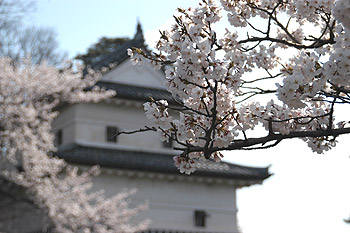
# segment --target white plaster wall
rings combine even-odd
[[[75,140],[87,144],[102,144],[116,146],[126,149],[140,150],[159,149],[163,149],[159,136],[153,132],[146,132],[128,135],[119,135],[117,143],[106,142],[106,126],[116,126],[122,131],[130,131],[138,129],[150,124],[146,118],[142,107],[119,105],[102,103],[90,104],[83,104],[75,105],[75,117],[74,121],[75,129]]]
[[[130,131],[142,128],[150,123],[145,116],[142,105],[139,103],[137,108],[135,105],[118,105],[110,103],[109,104],[101,102],[102,103],[88,103],[72,105],[62,110],[60,114],[55,120],[53,124],[53,133],[62,128],[63,136],[63,144],[66,144],[75,142],[94,145],[114,147],[122,149],[138,150],[142,151],[149,150],[164,150],[169,151],[169,149],[164,148],[157,133],[153,132],[146,132],[127,135],[119,135],[117,143],[106,142],[106,126],[115,126],[122,131]]]
[[[135,203],[140,203],[145,200],[149,200],[149,209],[139,214],[135,220],[138,221],[150,217],[153,221],[149,229],[166,229],[207,232],[225,232],[236,233],[237,231],[235,187],[222,184],[210,184],[186,181],[172,181],[156,178],[152,179],[146,178],[120,176],[103,174],[94,179],[94,188],[99,189],[105,189],[107,196],[110,196],[126,188],[138,188],[138,193],[131,198]],[[194,210],[205,210],[210,215],[207,219],[206,227],[195,227],[194,222]]]
[[[111,82],[127,84],[131,85],[147,87],[164,89],[164,83],[165,79],[164,75],[161,71],[155,70],[151,67],[147,65],[142,66],[134,65],[128,60],[127,60],[117,66],[117,68],[112,70],[103,76],[102,80]]]
[[[164,149],[158,135],[153,132],[147,132],[130,135],[122,135],[118,136],[118,142],[114,143],[106,142],[106,126],[116,126],[121,130],[127,131],[139,129],[149,124],[140,101],[137,107],[128,105],[116,105],[103,103],[91,104],[78,104],[61,109],[61,113],[53,123],[53,132],[57,132],[61,128],[63,135],[63,144],[77,142],[81,142],[85,144],[96,144],[121,147],[125,149],[150,150],[162,150]],[[163,72],[154,70],[151,66],[134,66],[127,60],[103,76],[102,80],[118,83],[147,87],[164,89],[164,82],[165,78]]]
[[[151,228],[212,232],[237,232],[235,187],[229,185],[198,183],[186,181],[171,181],[163,179],[153,179],[110,175],[104,174],[94,179],[94,190],[105,189],[108,196],[115,194],[125,188],[138,188],[139,192],[131,199],[138,203],[148,199],[150,203],[150,209],[140,214],[136,220],[150,217],[153,221]],[[160,140],[157,134],[153,132],[148,132],[129,135],[120,135],[116,144],[106,142],[106,126],[116,126],[121,130],[129,131],[141,128],[149,124],[145,116],[143,108],[139,105],[117,105],[110,103],[89,103],[73,105],[63,109],[59,117],[54,121],[53,130],[63,129],[63,144],[75,142],[81,142],[88,145],[96,145],[136,150],[163,150]],[[140,86],[156,88],[163,88],[164,75],[160,72],[154,71],[151,67],[143,66],[134,66],[128,61],[121,64],[115,69],[105,75],[102,80]],[[195,228],[194,223],[194,210],[206,210],[209,214],[206,228]]]
[[[74,123],[75,121],[76,105],[71,105],[73,106],[67,106],[60,109],[60,113],[59,115],[54,121],[52,125],[52,130],[55,134],[58,130],[62,130],[62,136],[63,142],[62,140],[62,145],[72,143],[74,142],[76,134],[75,124]]]
[[[146,218],[152,218],[153,222],[150,228],[157,229],[168,229],[192,231],[213,232],[237,232],[235,187],[223,184],[211,184],[185,181],[186,175],[182,181],[171,181],[164,179],[154,178],[154,179],[135,177],[119,176],[111,174],[102,173],[102,175],[94,179],[94,190],[106,189],[106,196],[111,196],[126,188],[136,188],[140,191],[131,199],[136,203],[140,203],[148,199],[150,205],[149,209],[143,212],[134,219],[136,222]],[[64,143],[80,141],[88,145],[112,146],[127,148],[135,150],[144,150],[161,149],[161,144],[157,135],[153,133],[142,133],[131,135],[121,135],[116,145],[105,142],[105,127],[108,125],[116,125],[122,130],[126,130],[137,129],[149,123],[144,115],[144,111],[142,107],[117,105],[110,103],[86,104],[79,104],[71,106],[62,110],[61,115],[55,120],[53,129],[63,128]],[[194,210],[204,210],[210,215],[207,219],[207,228],[194,227]],[[71,135],[66,135],[71,131]]]

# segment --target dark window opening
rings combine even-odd
[[[107,126],[106,131],[106,140],[107,142],[111,142],[116,143],[117,141],[118,128],[116,127],[111,126]]]
[[[57,146],[61,145],[63,142],[63,136],[62,129],[58,130],[55,134],[55,138],[54,145]]]
[[[206,217],[208,216],[206,212],[201,210],[196,210],[194,213],[195,226],[198,227],[205,227],[206,225]]]
[[[170,139],[169,137],[167,141],[163,141],[162,144],[164,148],[172,148],[173,146],[173,138],[171,137]]]

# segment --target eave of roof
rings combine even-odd
[[[167,154],[161,154],[146,152],[120,150],[118,149],[100,148],[89,146],[84,146],[76,144],[72,144],[59,148],[61,149],[55,154],[59,157],[64,159],[69,162],[86,165],[99,165],[103,167],[110,168],[134,170],[138,171],[164,173],[171,174],[179,174],[178,169],[174,166],[173,155]],[[268,168],[259,168],[243,166],[225,162],[218,163],[211,161],[206,162],[199,162],[196,171],[192,174],[193,176],[214,177],[234,179],[263,181],[271,175],[268,170]]]
[[[155,100],[167,100],[168,103],[172,104],[176,104],[176,102],[172,97],[171,93],[170,93],[164,89],[148,88],[149,87],[136,86],[118,83],[108,82],[104,81],[100,81],[96,83],[96,86],[103,88],[107,90],[113,90],[117,93],[116,94],[115,98],[119,98],[131,100],[144,101],[150,101],[150,98],[153,98]]]

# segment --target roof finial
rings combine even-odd
[[[137,19],[137,29],[136,33],[134,37],[134,40],[140,40],[144,41],[144,38],[142,28],[139,17]]]

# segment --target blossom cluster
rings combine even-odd
[[[346,0],[339,0],[337,1],[336,1],[333,11],[334,16],[342,25],[348,29],[350,29],[350,2]]]
[[[174,158],[175,164],[181,172],[188,174],[195,170],[197,160],[219,158],[218,151],[236,148],[235,143],[249,142],[249,134],[259,125],[264,127],[268,135],[288,135],[294,132],[329,132],[338,128],[335,123],[333,111],[337,99],[350,104],[349,96],[350,88],[348,77],[350,73],[349,7],[348,0],[293,0],[289,1],[269,0],[218,0],[203,1],[198,7],[185,10],[179,8],[180,16],[175,16],[175,23],[169,31],[162,32],[153,57],[135,49],[128,51],[135,63],[152,63],[158,67],[163,66],[166,77],[165,85],[167,89],[177,101],[180,106],[172,106],[160,101],[145,104],[146,115],[163,139],[173,138],[184,153]],[[335,145],[335,138],[325,136],[302,138],[312,150],[321,154]],[[215,24],[221,20],[225,12],[230,26],[222,36],[215,31]],[[255,96],[270,93],[277,94],[268,102],[248,101]],[[266,30],[254,24],[254,17],[266,23]],[[311,36],[305,25],[314,27],[321,32]],[[276,83],[271,90],[265,82]],[[265,71],[269,77],[261,77],[261,71]],[[246,34],[238,33],[237,27],[241,31],[246,28]],[[287,14],[289,22],[282,21]],[[169,115],[170,110],[176,113]]]
[[[305,107],[307,102],[314,98],[319,91],[327,87],[327,80],[325,75],[321,75],[322,71],[321,67],[318,62],[320,58],[314,53],[308,53],[302,52],[296,57],[291,59],[290,63],[287,65],[291,68],[285,71],[285,77],[283,80],[283,85],[277,84],[278,90],[278,97],[281,101],[287,105],[292,108],[301,108]]]
[[[188,157],[178,156],[174,156],[173,158],[175,165],[175,166],[179,168],[180,173],[184,173],[188,175],[195,171],[200,162],[205,162],[206,160],[201,152],[193,152],[188,155]],[[211,155],[210,159],[211,159],[216,162],[220,162],[221,160],[224,156],[219,152],[216,152]]]
[[[69,68],[59,70],[46,64],[34,65],[28,60],[23,61],[19,66],[13,66],[10,59],[0,58],[0,143],[1,147],[0,156],[0,177],[23,187],[27,190],[29,197],[50,219],[51,226],[55,232],[73,233],[78,232],[98,232],[102,233],[113,232],[134,232],[145,228],[147,221],[135,226],[129,225],[129,218],[146,207],[144,205],[134,208],[127,207],[127,199],[133,192],[123,192],[110,199],[105,198],[102,192],[92,193],[90,189],[92,185],[91,176],[96,174],[96,167],[86,172],[78,172],[78,168],[68,166],[64,160],[51,156],[56,149],[53,142],[54,138],[51,128],[51,123],[57,115],[55,108],[61,104],[103,100],[114,95],[114,91],[107,91],[95,88],[90,91],[85,90],[96,83],[100,77],[99,73],[88,72],[83,79],[82,74],[82,66],[73,71]]]

